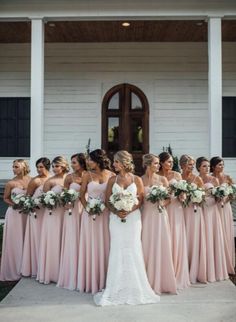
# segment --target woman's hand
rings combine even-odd
[[[185,192],[181,192],[179,196],[178,197],[179,201],[181,202],[185,202],[187,198],[187,196]]]

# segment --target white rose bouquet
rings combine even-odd
[[[133,209],[134,205],[138,205],[139,202],[137,197],[132,194],[132,193],[125,189],[119,189],[119,191],[114,191],[110,197],[109,200],[109,202],[115,210],[120,211],[130,211]],[[124,217],[122,220],[121,218],[121,222],[126,222],[126,220]]]
[[[98,197],[97,198],[93,197],[89,197],[87,202],[86,209],[86,211],[90,214],[88,215],[92,215],[92,218],[95,222],[97,214],[98,215],[101,215],[105,208],[105,205],[102,200]]]
[[[63,206],[67,206],[66,205],[74,207],[74,204],[76,200],[77,200],[79,196],[79,192],[78,192],[73,189],[63,189],[63,190],[60,195],[60,201]],[[68,211],[69,215],[73,214],[72,213],[72,211],[71,207]]]
[[[229,199],[232,201],[236,199],[236,184],[231,184],[229,187]]]
[[[211,193],[215,198],[218,203],[220,201],[222,209],[224,206],[224,201],[225,197],[228,197],[232,191],[232,187],[227,184],[222,184],[221,186],[215,187],[211,190]]]
[[[175,182],[170,185],[170,190],[173,194],[174,192],[174,196],[177,197],[184,207],[185,206],[187,205],[186,201],[187,203],[188,184],[186,180],[180,180]]]
[[[153,185],[150,190],[146,197],[146,200],[149,201],[154,204],[156,203],[158,208],[159,213],[162,213],[164,209],[164,208],[160,203],[160,202],[169,198],[169,195],[168,190],[166,187],[162,186]]]
[[[192,183],[193,184],[189,184],[188,197],[188,202],[192,203],[194,208],[194,212],[197,212],[197,206],[202,206],[205,200],[205,191],[203,190],[204,189],[198,188],[196,184]]]
[[[42,205],[44,207],[48,209],[49,209],[49,215],[53,214],[52,213],[52,210],[56,208],[59,204],[60,206],[60,194],[58,194],[53,191],[49,190],[48,192],[42,194],[40,198],[40,202]]]
[[[24,206],[24,204],[26,200],[26,195],[24,194],[18,194],[12,193],[11,195],[11,199],[14,204],[12,207],[13,209],[18,210],[19,210],[20,213],[22,213],[22,210]]]

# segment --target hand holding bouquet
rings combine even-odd
[[[14,210],[20,210],[19,212],[21,213],[24,206],[24,204],[26,200],[26,195],[24,194],[18,194],[12,193],[11,195],[11,199],[14,204],[12,207]]]
[[[205,200],[205,192],[204,190],[200,188],[196,185],[192,183],[193,184],[189,184],[188,198],[188,202],[192,203],[194,208],[194,212],[197,212],[197,206],[202,206],[202,205]]]
[[[93,197],[89,197],[88,202],[87,200],[86,211],[87,211],[89,215],[91,215],[93,220],[95,221],[97,215],[101,215],[101,214],[104,210],[105,209],[105,205],[102,200],[98,197],[97,198]]]
[[[146,200],[149,201],[154,204],[156,203],[158,208],[159,213],[162,213],[164,208],[160,203],[165,200],[169,198],[168,190],[166,187],[162,186],[153,185],[150,190],[146,197]]]
[[[221,203],[221,207],[223,208],[224,206],[224,202],[225,198],[229,196],[232,190],[232,188],[227,184],[223,184],[217,187],[214,187],[211,192],[214,197],[215,197],[216,201]]]
[[[173,192],[175,197],[177,197],[184,207],[185,206],[186,206],[187,197],[188,189],[188,184],[186,180],[180,180],[175,182],[170,185],[171,192]]]
[[[69,207],[74,207],[74,204],[76,200],[77,200],[79,196],[79,192],[78,192],[73,189],[63,189],[63,190],[60,195],[60,200],[63,206],[67,206],[68,205]],[[73,214],[72,213],[72,209],[70,208],[69,209],[69,215]]]
[[[139,203],[138,198],[132,194],[132,193],[125,189],[121,189],[118,191],[114,191],[112,195],[110,196],[109,201],[109,202],[112,206],[117,212],[128,212],[132,211],[133,207]],[[122,217],[121,222],[126,222],[126,219]]]
[[[49,190],[48,192],[42,194],[40,198],[40,202],[42,205],[44,207],[48,209],[49,209],[49,215],[53,214],[52,213],[52,210],[56,208],[60,203],[60,195],[58,194],[53,191]]]

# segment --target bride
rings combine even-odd
[[[118,175],[109,179],[106,194],[106,201],[107,207],[111,210],[109,227],[111,240],[107,278],[106,281],[106,289],[94,296],[94,300],[96,304],[102,306],[109,305],[130,304],[134,305],[141,304],[156,303],[160,301],[160,297],[154,293],[149,284],[146,273],[145,268],[142,250],[141,239],[141,214],[139,209],[143,199],[143,186],[141,178],[132,174],[134,167],[132,157],[127,151],[118,151],[114,157],[114,167]],[[139,203],[133,207],[132,211],[128,212],[124,211],[116,211],[108,201],[113,192],[120,192],[128,190],[134,197],[138,197]]]

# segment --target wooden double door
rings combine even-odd
[[[113,155],[120,150],[126,150],[133,155],[135,166],[135,173],[140,175],[143,172],[142,167],[142,156],[149,152],[149,108],[147,99],[144,93],[140,89],[133,85],[129,84],[120,84],[113,87],[105,94],[102,105],[102,148],[106,150],[110,158],[113,160]]]

